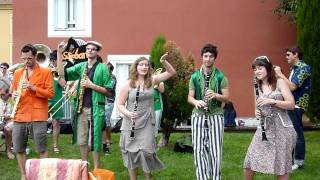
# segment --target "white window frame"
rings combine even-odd
[[[143,54],[139,55],[109,55],[107,56],[108,62],[112,63],[113,67],[114,66],[113,74],[118,75],[114,73],[118,72],[117,71],[117,66],[125,64],[133,64],[135,60],[136,60],[140,57],[147,57],[145,58],[149,59],[150,55],[146,54]],[[115,101],[113,110],[111,118],[111,122],[112,128],[122,115],[120,115],[120,113],[117,108],[117,99],[121,86],[119,83],[120,82],[117,82],[116,91],[116,98],[115,96],[116,101]]]
[[[83,20],[84,22],[81,28],[77,29],[78,28],[68,28],[62,29],[56,28],[55,19],[55,2],[58,0],[48,0],[48,37],[92,37],[92,0],[84,0],[85,13],[84,11],[83,14]],[[74,0],[72,1],[76,1],[78,0]]]

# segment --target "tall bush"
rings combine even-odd
[[[175,122],[179,123],[180,122],[189,119],[192,111],[192,106],[188,104],[187,100],[188,90],[188,83],[191,75],[194,69],[194,59],[192,55],[189,55],[184,59],[180,52],[180,51],[176,44],[172,41],[167,41],[164,47],[165,51],[169,53],[168,58],[169,62],[173,65],[177,72],[177,74],[165,82],[165,93],[163,94],[163,98],[164,108],[162,120],[162,136],[159,143],[159,147],[167,145],[172,131],[174,127],[173,126]]]
[[[320,5],[319,1],[315,0],[298,0],[297,17],[298,44],[299,47],[301,47],[304,53],[304,57],[303,58],[305,62],[311,66],[312,70],[311,77],[312,79],[311,94],[309,106],[307,113],[311,120],[318,122],[320,121],[320,98],[319,94],[320,90],[320,62],[319,64],[320,53]]]
[[[182,121],[187,120],[190,116],[192,109],[191,105],[187,104],[188,84],[191,74],[194,70],[194,58],[190,53],[185,59],[181,54],[179,49],[176,44],[172,41],[167,41],[163,35],[159,35],[155,40],[151,49],[150,58],[155,65],[155,69],[163,67],[160,62],[160,58],[165,52],[169,52],[168,60],[173,66],[176,70],[177,74],[165,82],[165,91],[162,95],[163,102],[164,106],[163,110],[161,123],[162,131],[162,136],[159,143],[159,146],[167,146],[175,122],[178,123]]]

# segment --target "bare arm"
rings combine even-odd
[[[290,81],[282,72],[280,67],[278,66],[277,65],[274,69],[277,77],[283,79],[284,81],[288,86],[291,92],[292,91],[293,91],[297,89],[298,87],[298,86]]]
[[[119,111],[125,116],[132,120],[136,119],[137,117],[137,113],[133,112],[130,111],[126,109],[125,105],[127,101],[130,87],[129,86],[129,81],[126,81],[124,85],[120,88],[119,96],[117,98],[117,106]]]
[[[168,53],[165,53],[160,59],[160,61],[166,70],[166,71],[157,75],[153,76],[154,85],[155,84],[159,84],[157,83],[162,82],[168,79],[174,75],[175,73],[176,75],[176,71],[173,67],[166,59],[168,55]]]
[[[268,105],[272,105],[282,109],[290,110],[294,109],[295,105],[294,98],[287,84],[284,80],[280,79],[278,79],[278,86],[282,95],[284,99],[285,100],[277,100],[269,98],[262,98],[264,97],[258,98],[257,103],[258,106]]]

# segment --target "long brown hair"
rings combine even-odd
[[[136,88],[136,81],[138,80],[138,76],[137,67],[139,63],[139,62],[147,60],[148,62],[148,73],[147,73],[144,78],[146,88],[150,88],[152,84],[152,69],[150,61],[145,57],[140,57],[131,65],[130,69],[130,73],[129,76],[130,84],[129,84],[131,88]]]
[[[252,64],[252,69],[256,68],[258,66],[262,66],[266,68],[267,74],[267,79],[268,83],[271,85],[273,92],[276,88],[276,86],[277,80],[275,74],[274,67],[271,61],[270,60],[267,56],[260,56],[256,58],[255,59]],[[259,87],[262,92],[263,92],[261,86],[262,82],[263,81],[259,80]]]

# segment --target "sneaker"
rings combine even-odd
[[[110,152],[109,147],[105,147],[107,148],[104,150],[105,155],[110,155]]]
[[[57,153],[61,152],[60,151],[58,147],[53,147],[53,152]]]
[[[28,146],[26,149],[26,155],[29,155],[31,150],[30,149]]]
[[[15,159],[15,155],[10,151],[7,151],[7,155],[8,159],[11,159],[9,160]]]
[[[108,145],[104,144],[103,145],[103,151],[105,155],[109,155],[110,154],[110,150]]]
[[[299,169],[302,169],[303,167],[303,165],[299,165],[296,164],[292,165],[292,171]]]

